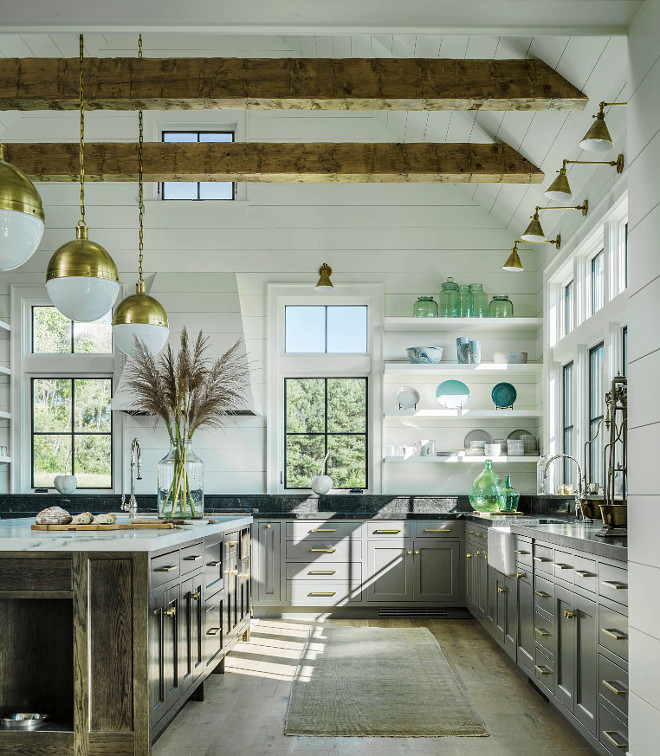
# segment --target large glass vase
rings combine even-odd
[[[191,449],[191,440],[170,440],[170,451],[158,462],[158,518],[167,520],[194,519],[202,518],[204,514],[204,463]]]
[[[505,487],[500,477],[493,471],[491,460],[486,460],[484,469],[475,480],[472,485],[469,494],[470,503],[474,510],[481,512],[494,512],[502,510],[506,506],[505,491]]]

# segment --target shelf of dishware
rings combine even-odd
[[[541,457],[537,455],[511,456],[504,455],[485,457],[487,456],[471,455],[462,452],[457,452],[450,455],[434,455],[420,456],[418,455],[406,457],[400,456],[385,456],[383,461],[386,463],[477,463],[484,464],[488,458],[495,464],[500,463],[508,464],[529,463],[537,463]]]
[[[403,409],[399,410],[389,410],[384,413],[385,417],[415,417],[444,418],[469,419],[507,419],[538,418],[543,416],[542,410],[538,409],[529,409],[509,410],[495,409],[491,410],[477,409],[446,409],[442,410],[438,409]]]
[[[533,331],[541,328],[544,320],[538,317],[511,317],[501,318],[493,317],[443,318],[439,317],[433,318],[407,317],[384,317],[384,331],[459,331],[463,332],[476,331]]]
[[[474,372],[483,374],[510,373],[535,375],[542,372],[543,365],[535,363],[516,364],[506,363],[495,363],[463,364],[446,362],[430,364],[426,363],[394,362],[385,362],[384,372],[437,372],[441,373]]]

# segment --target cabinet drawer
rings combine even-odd
[[[628,605],[628,571],[626,569],[603,563],[599,565],[598,578],[598,591],[600,595],[618,603]]]
[[[395,538],[400,537],[402,538],[410,536],[412,523],[408,521],[371,521],[367,523],[367,535],[370,537]]]
[[[296,543],[307,540],[343,539],[354,535],[356,536],[360,534],[361,522],[357,520],[352,522],[316,521],[298,521],[286,523],[286,538]]]
[[[553,573],[555,578],[573,584],[574,578],[575,558],[573,554],[566,552],[554,550]]]
[[[465,525],[465,533],[475,538],[482,540],[487,540],[487,531],[482,528],[476,528],[472,525]]]
[[[337,541],[326,539],[311,542],[305,541],[298,543],[287,541],[286,550],[286,560],[306,562],[312,561],[327,562],[341,562],[362,561],[362,544],[358,541],[345,540]]]
[[[555,633],[554,622],[548,619],[543,615],[535,611],[534,624],[534,632],[535,642],[543,647],[546,652],[553,655],[555,651]]]
[[[532,554],[532,545],[531,540],[517,535],[515,537],[515,557],[517,562],[526,566],[530,567],[533,565]]]
[[[150,559],[150,577],[151,587],[154,588],[178,577],[180,573],[179,556],[179,550]]]
[[[616,709],[627,716],[628,710],[628,673],[609,659],[603,655],[599,653],[598,662],[598,667],[599,693],[606,700]]]
[[[298,580],[302,579],[306,580],[327,581],[340,581],[356,585],[360,584],[362,579],[362,567],[361,563],[335,563],[323,565],[319,565],[314,562],[304,563],[295,562],[286,564],[286,576],[287,580]]]
[[[552,582],[536,575],[534,577],[534,600],[535,606],[545,611],[552,617],[554,617],[554,586]]]
[[[57,559],[25,558],[9,558],[0,560],[0,590],[5,591],[72,591],[72,562],[70,558]]]
[[[200,540],[200,542],[181,549],[180,554],[180,569],[182,575],[189,573],[201,568],[204,563],[204,544]]]
[[[412,522],[414,538],[421,538],[432,537],[446,539],[458,539],[460,535],[460,524],[455,521],[436,521],[432,522]]]
[[[554,567],[553,562],[554,556],[553,549],[549,547],[534,544],[533,549],[533,561],[535,570],[553,574]]]
[[[598,641],[600,645],[606,648],[624,660],[628,660],[628,619],[623,615],[600,603],[598,610]]]
[[[349,583],[336,581],[292,580],[287,580],[287,601],[296,606],[330,606],[343,605],[351,601],[361,601],[360,590],[351,590]]]
[[[589,559],[575,555],[575,561],[574,582],[575,586],[591,592],[597,592],[598,579],[595,560]]]
[[[534,670],[536,681],[549,691],[554,694],[555,682],[555,665],[553,655],[546,653],[536,645],[534,652]]]
[[[209,539],[205,540],[203,559],[205,584],[206,588],[213,587],[213,591],[222,587],[220,582],[223,578],[223,541],[222,537]]]
[[[625,754],[628,748],[628,729],[626,725],[609,710],[606,706],[599,702],[598,708],[599,742],[612,754]]]

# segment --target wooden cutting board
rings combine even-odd
[[[44,531],[106,531],[130,529],[174,529],[176,526],[172,523],[166,522],[158,523],[124,523],[102,524],[95,523],[87,525],[79,524],[39,524],[33,523],[30,529]]]

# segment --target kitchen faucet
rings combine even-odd
[[[130,464],[131,474],[131,492],[128,504],[125,504],[122,497],[121,510],[129,512],[129,518],[134,518],[137,514],[137,501],[135,495],[135,488],[136,470],[137,472],[137,480],[142,480],[141,471],[141,448],[137,437],[132,440],[131,447],[131,460]]]
[[[589,518],[585,517],[581,504],[581,500],[585,498],[582,486],[582,471],[579,462],[572,456],[565,454],[556,454],[549,459],[545,465],[543,475],[545,481],[548,475],[548,469],[551,463],[560,458],[570,459],[576,464],[578,472],[578,485],[575,494],[575,503],[576,517],[578,521],[587,522],[592,522]]]

